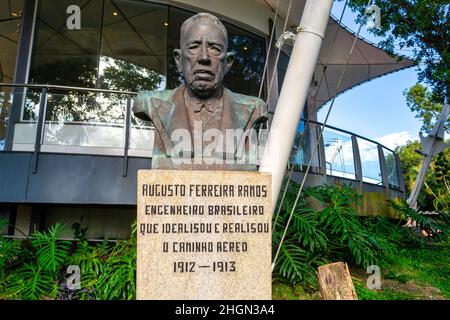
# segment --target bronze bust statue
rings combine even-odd
[[[258,98],[235,93],[223,87],[222,80],[233,64],[235,54],[227,52],[228,38],[226,29],[217,17],[207,13],[199,13],[188,19],[181,25],[180,48],[173,51],[177,68],[185,83],[173,90],[141,92],[134,101],[133,110],[136,116],[144,120],[149,120],[154,124],[155,132],[152,165],[154,169],[244,170],[256,170],[256,164],[239,161],[238,149],[249,152],[249,133],[259,129],[267,120],[266,102]]]

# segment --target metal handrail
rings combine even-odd
[[[103,89],[91,88],[76,87],[45,84],[31,84],[9,83],[0,83],[0,87],[26,88],[41,89],[40,98],[40,106],[37,121],[37,126],[35,140],[34,156],[32,162],[32,173],[37,174],[39,154],[41,150],[42,140],[47,104],[47,97],[51,89],[55,90],[78,91],[104,93],[121,94],[130,96],[130,95],[134,96],[138,94],[135,92],[124,91]],[[127,97],[126,117],[124,125],[125,129],[124,137],[125,143],[124,149],[123,176],[127,176],[128,162],[128,154],[130,134],[131,118],[131,98]]]
[[[135,96],[139,93],[136,92],[126,91],[103,89],[93,88],[77,87],[57,85],[45,84],[30,84],[8,83],[0,83],[0,87],[4,86],[11,87],[35,88],[40,89],[46,88],[49,89],[53,89],[79,91],[107,93],[131,95]],[[385,149],[395,153],[395,151],[385,146],[380,143],[360,135],[344,129],[339,128],[326,124],[325,127],[351,135],[381,146]],[[320,122],[312,120],[309,120],[311,123],[324,126],[324,124]],[[303,119],[299,120],[305,122],[306,120],[302,118]]]
[[[103,89],[57,85],[45,84],[6,83],[0,83],[0,87],[24,88],[41,89],[41,98],[45,98],[49,94],[49,90],[56,90],[77,91],[102,93],[119,94],[134,96],[138,94],[137,92]],[[124,123],[125,129],[124,165],[123,166],[123,175],[126,176],[128,164],[128,154],[130,130],[129,126],[131,125],[130,120],[131,109],[130,96],[127,99],[126,115]],[[308,120],[310,123],[318,125],[365,140],[389,151],[396,155],[395,151],[385,146],[380,143],[347,130],[339,128],[313,120]],[[39,156],[42,137],[40,135],[45,119],[41,115],[41,111],[38,116],[38,125],[35,144],[35,154],[33,163],[34,171],[35,173],[37,170],[37,160]],[[39,110],[45,110],[47,99],[41,99],[41,105],[43,101],[45,101]],[[305,118],[300,120],[301,121],[306,122]]]
[[[58,90],[84,91],[88,92],[109,93],[118,94],[133,95],[137,95],[137,92],[125,91],[105,89],[92,88],[80,87],[64,86],[60,85],[42,84],[33,84],[13,83],[0,83],[0,87],[7,87],[30,88],[43,89],[45,88],[49,90],[51,89]]]
[[[384,156],[382,158],[382,149],[385,149],[393,153],[396,160],[397,174],[400,181],[401,170],[398,156],[395,151],[389,148],[378,142],[346,130],[342,129],[329,125],[325,125],[325,127],[336,131],[350,135],[351,137],[358,138],[373,143],[376,147],[378,151],[379,157],[380,170],[382,175],[386,175],[387,170],[385,161]],[[388,177],[384,176],[386,177],[382,177],[382,181],[380,183],[384,184],[387,188],[399,190],[402,190],[402,186],[400,182],[400,186],[391,186]],[[303,119],[299,120],[304,122],[309,121],[309,123],[315,124],[320,126],[324,126],[324,124],[317,121],[310,120],[306,120],[302,118]],[[353,154],[353,160],[356,165],[357,160]],[[352,146],[354,145],[353,138],[352,139]],[[355,167],[355,171],[357,171],[356,166]]]
[[[327,124],[326,123],[325,128],[328,128],[345,133],[349,135],[354,136],[361,139],[365,140],[374,144],[379,145],[383,148],[394,153],[395,155],[395,151],[391,149],[376,141],[372,140],[368,138],[352,132],[344,129],[338,128]],[[309,122],[315,124],[323,126],[324,124],[320,122],[311,120],[309,120]],[[305,122],[306,120],[302,118],[301,121]]]

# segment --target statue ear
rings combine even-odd
[[[181,75],[182,73],[181,54],[181,50],[179,49],[174,49],[173,52],[173,54],[177,68],[178,71]]]
[[[226,56],[226,74],[229,71],[234,61],[234,53],[232,52],[228,52]]]

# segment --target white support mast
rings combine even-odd
[[[449,142],[448,144],[444,143],[445,125],[450,112],[450,108],[448,104],[444,104],[437,122],[433,129],[427,137],[423,137],[420,132],[420,138],[423,149],[422,153],[425,157],[422,165],[420,169],[409,198],[408,198],[407,202],[410,207],[417,210],[417,200],[426,176],[426,174],[431,163],[433,157],[441,152],[446,148],[450,146]]]
[[[328,22],[333,0],[307,0],[303,12],[302,17],[286,73],[267,141],[259,171],[272,174],[272,208],[275,208],[297,129],[305,103],[309,86],[311,82]]]

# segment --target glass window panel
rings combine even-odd
[[[350,179],[355,179],[355,170],[353,152],[351,136],[329,129],[324,129],[323,136],[325,151],[326,171],[328,175],[337,176]]]
[[[9,83],[13,82],[19,38],[19,28],[21,21],[23,5],[23,0],[0,0],[0,83]],[[11,87],[0,87],[0,151],[4,150],[7,131],[7,123],[10,109],[12,102]]]
[[[195,13],[160,4],[142,1],[114,0],[97,1],[83,0],[47,0],[39,2],[32,60],[29,78],[31,83],[44,83],[78,87],[114,89],[124,91],[160,90],[178,86],[179,82],[172,54],[173,49],[179,47],[179,33],[182,22]],[[44,134],[44,146],[99,146],[98,137],[106,137],[102,146],[113,148],[117,146],[123,147],[123,140],[111,141],[107,138],[109,130],[123,128],[126,96],[83,92],[50,90],[48,101]],[[237,58],[226,84],[230,89],[243,94],[258,95],[264,65],[265,51],[265,39],[229,24],[225,23],[229,32],[230,50],[237,52]],[[130,154],[151,154],[153,134],[150,124],[132,116],[132,125],[130,133]],[[39,93],[29,92],[24,104],[22,122],[18,126],[31,125],[35,127],[39,105]],[[66,25],[67,18],[71,15],[65,12],[69,5],[78,5],[81,9],[81,30],[69,30]],[[16,137],[20,140],[34,142],[27,138]],[[145,139],[146,144],[139,139]]]
[[[27,151],[34,150],[35,138],[37,126],[37,121],[39,113],[40,105],[41,93],[41,89],[30,89],[25,90],[25,94],[21,89],[14,93],[14,101],[22,101],[24,108],[23,107],[24,116],[29,120],[20,122],[15,124],[14,135],[14,145],[13,149],[20,151]]]
[[[132,1],[105,1],[105,7],[102,34],[102,41],[100,63],[100,84],[102,88],[126,91],[135,91],[165,89],[166,84],[167,38],[168,8],[164,5]]]
[[[357,140],[361,159],[362,173],[363,177],[363,181],[366,182],[381,185],[382,183],[382,178],[377,145],[368,141],[358,138]]]
[[[230,70],[224,80],[224,86],[235,92],[253,96],[258,96],[263,72],[266,54],[265,49],[266,44],[264,38],[250,33],[230,24],[223,22],[228,32],[229,44],[228,51],[235,53],[235,60]],[[261,99],[266,99],[263,95]]]
[[[294,140],[289,160],[289,164],[294,166],[294,171],[301,171],[305,165],[307,167],[307,163],[305,159],[305,132],[305,125],[304,121],[300,121],[297,130]]]
[[[279,95],[281,93],[281,89],[284,81],[285,76],[289,62],[289,57],[285,52],[281,51],[280,52],[277,68],[278,87],[278,91]]]
[[[116,148],[124,148],[124,124],[126,105],[126,99],[123,95],[80,92],[69,92],[67,93],[49,93],[47,101],[46,124],[45,122],[43,145],[54,147],[51,151],[59,151],[57,150],[70,151],[62,149],[55,148],[55,146],[77,147]]]
[[[102,41],[100,63],[99,81],[102,88],[126,91],[139,92],[145,90],[162,90],[166,88],[167,61],[168,6],[158,4],[132,1],[106,1],[102,31]],[[137,118],[132,115],[132,121],[130,133],[130,155],[152,157],[153,131],[150,123]]]
[[[310,123],[306,126],[305,122],[302,119],[299,123],[290,156],[289,163],[294,165],[294,171],[305,171],[310,162],[312,155],[313,157],[314,149],[318,135],[317,135],[320,129],[320,125]],[[319,172],[319,155],[317,151],[312,162],[311,160],[311,165],[310,172]]]
[[[7,128],[9,110],[12,103],[12,96],[11,91],[9,87],[0,87],[0,151],[3,151],[5,147]]]
[[[397,164],[396,159],[394,153],[384,148],[383,149],[383,153],[385,158],[388,177],[389,185],[392,187],[396,188],[400,188],[400,184],[399,180]]]
[[[30,73],[30,82],[41,84],[45,83],[81,87],[96,87],[98,66],[98,56],[100,41],[102,1],[60,0],[46,0],[39,2],[34,43],[32,65]],[[70,5],[78,5],[81,10],[81,29],[69,30],[65,25],[70,15],[65,12]]]

